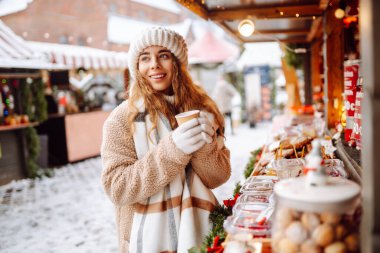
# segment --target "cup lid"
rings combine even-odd
[[[309,206],[313,206],[313,208],[318,208],[318,205],[323,204],[327,205],[331,207],[335,205],[341,205],[341,209],[345,205],[350,206],[349,202],[351,202],[359,196],[361,189],[359,185],[352,181],[346,179],[340,178],[328,177],[325,184],[317,185],[308,185],[306,182],[306,177],[300,177],[298,178],[294,178],[283,180],[277,183],[274,188],[274,191],[277,196],[290,202],[297,202],[300,209],[310,209]]]

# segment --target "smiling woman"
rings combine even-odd
[[[152,46],[143,50],[139,57],[139,61],[138,68],[139,74],[147,80],[154,90],[162,92],[168,95],[173,95],[173,91],[171,87],[172,76],[173,62],[173,58],[171,52],[163,47],[159,46]]]
[[[130,45],[129,56],[129,68],[133,81],[131,86],[129,99],[115,109],[105,123],[103,130],[103,141],[101,151],[103,166],[102,180],[105,191],[115,205],[119,237],[119,252],[186,252],[194,246],[201,245],[203,238],[210,230],[209,213],[217,202],[210,189],[217,187],[228,180],[231,173],[229,151],[224,144],[224,120],[216,105],[201,87],[194,84],[187,69],[188,60],[187,46],[182,36],[173,31],[163,28],[148,28]],[[174,115],[191,110],[200,110],[199,116],[179,125]]]

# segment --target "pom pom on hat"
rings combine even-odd
[[[181,35],[174,31],[166,28],[160,27],[153,27],[145,29],[140,35],[139,34],[136,38],[131,44],[128,54],[128,65],[131,78],[135,79],[137,68],[138,58],[141,52],[146,48],[150,46],[161,46],[166,48],[171,51],[174,55],[184,66],[188,65],[187,47],[186,43],[184,39]]]

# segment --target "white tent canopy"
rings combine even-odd
[[[267,43],[247,43],[243,46],[245,46],[245,50],[237,62],[238,69],[242,69],[246,66],[252,66],[267,65],[277,67],[281,66],[281,57],[282,53],[279,46],[277,42],[269,42]]]

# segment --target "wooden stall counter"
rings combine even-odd
[[[72,162],[95,156],[100,155],[100,147],[102,139],[102,127],[104,122],[108,116],[110,112],[100,111],[96,111],[92,112],[67,115],[65,117],[65,129],[67,148],[67,153],[68,161]]]
[[[39,134],[46,135],[48,136],[48,154],[49,166],[53,166],[62,165],[70,162],[74,162],[88,158],[100,155],[100,147],[102,139],[102,131],[103,123],[111,112],[98,110],[90,112],[73,114],[61,115],[57,114],[49,115],[49,119],[39,126],[37,128]]]

